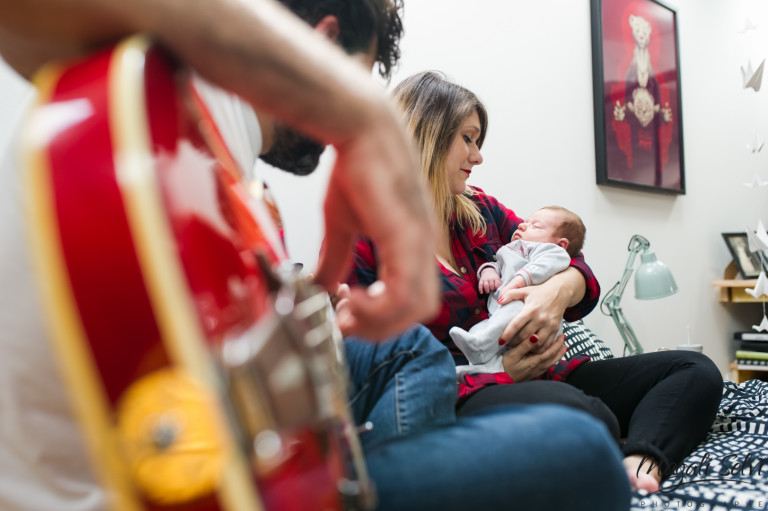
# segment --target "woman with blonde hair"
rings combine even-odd
[[[587,315],[599,301],[600,286],[581,253],[572,259],[570,267],[539,285],[501,291],[500,305],[516,300],[524,300],[524,307],[505,329],[498,343],[512,346],[503,356],[504,373],[466,375],[459,385],[458,414],[467,415],[492,406],[525,403],[554,403],[581,409],[600,419],[621,445],[625,467],[634,488],[657,491],[661,481],[704,438],[716,414],[722,387],[722,377],[710,359],[696,352],[672,351],[598,361],[579,355],[565,362],[564,336],[555,336],[563,318],[569,322]],[[392,91],[420,153],[422,172],[428,185],[439,230],[435,259],[441,276],[442,308],[425,326],[450,349],[457,366],[468,363],[447,332],[456,325],[466,330],[488,316],[485,297],[478,287],[477,271],[482,264],[492,261],[497,249],[506,244],[523,219],[481,189],[466,184],[475,166],[484,161],[480,152],[487,132],[489,114],[474,93],[450,81],[438,72],[423,72],[407,78]],[[348,283],[370,285],[378,279],[377,246],[363,238],[358,243]]]

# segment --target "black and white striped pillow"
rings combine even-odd
[[[610,348],[589,329],[584,324],[582,320],[578,320],[570,323],[563,321],[563,332],[566,336],[565,345],[570,347],[563,358],[567,360],[578,354],[584,354],[589,355],[592,360],[601,360],[615,358]]]

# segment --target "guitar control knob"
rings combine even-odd
[[[374,425],[372,421],[367,421],[356,428],[358,429],[356,429],[358,435],[360,435],[371,431],[374,429]]]
[[[219,484],[225,461],[225,451],[213,397],[203,386],[180,370],[168,368],[149,373],[133,383],[123,395],[117,411],[117,433],[122,442],[122,452],[136,486],[147,500],[164,506],[186,503],[212,493]]]

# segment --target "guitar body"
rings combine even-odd
[[[344,398],[344,374],[335,357],[334,332],[322,295],[288,273],[272,274],[286,258],[266,207],[245,189],[241,175],[189,78],[145,38],[136,36],[86,60],[46,68],[36,80],[40,100],[29,118],[25,146],[30,227],[57,356],[98,475],[110,494],[113,509],[158,510],[335,510],[365,507],[372,499]],[[327,334],[308,342],[306,334],[321,329]],[[354,487],[345,495],[340,486]]]

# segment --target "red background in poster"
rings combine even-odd
[[[632,150],[630,127],[626,122],[615,121],[613,113],[616,102],[625,103],[625,79],[634,55],[635,42],[629,20],[630,15],[640,16],[650,23],[651,31],[648,48],[653,72],[659,84],[661,107],[668,105],[672,112],[672,123],[663,123],[659,131],[658,151],[660,151],[663,174],[662,187],[680,189],[682,185],[682,170],[680,164],[679,133],[680,111],[678,103],[678,71],[675,22],[675,13],[651,0],[613,0],[602,2],[602,32],[604,96],[608,164],[607,173],[608,178],[630,181],[639,184],[653,184],[651,169],[631,168]]]

